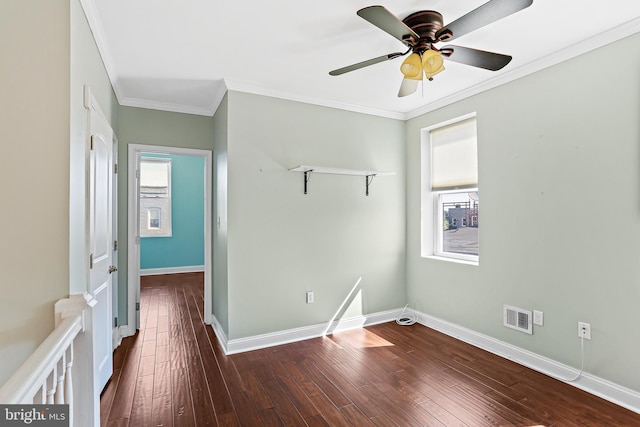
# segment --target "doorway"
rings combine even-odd
[[[212,152],[207,150],[131,144],[128,150],[128,290],[128,335],[133,335],[140,326],[140,290],[141,262],[141,238],[140,179],[140,165],[143,157],[168,158],[172,156],[186,156],[204,159],[203,207],[204,249],[204,264],[203,268],[204,280],[204,322],[210,325],[212,316],[211,302],[212,288],[212,251],[211,247],[212,235]],[[154,228],[160,223],[162,210],[152,207],[144,212],[146,224]],[[164,230],[152,230],[152,232],[167,232]]]

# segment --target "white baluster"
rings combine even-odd
[[[57,366],[54,366],[53,370],[48,377],[46,383],[47,387],[46,396],[46,404],[54,404],[54,396],[56,388],[57,380],[56,375],[57,377]]]
[[[69,406],[69,426],[73,427],[73,381],[72,377],[73,355],[73,341],[67,350],[68,354],[66,365],[65,388],[65,401]]]
[[[46,383],[46,378],[45,380],[39,391],[34,398],[34,403],[37,404],[46,404],[46,388],[47,390]],[[38,393],[40,396],[39,402],[38,399]]]
[[[63,353],[62,357],[58,363],[59,369],[59,374],[57,378],[57,381],[55,395],[55,404],[64,404],[65,402],[64,387],[64,383],[66,367],[66,355],[67,354]]]

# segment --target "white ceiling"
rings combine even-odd
[[[278,97],[401,119],[409,118],[530,73],[640,31],[640,0],[534,0],[532,6],[497,22],[456,39],[455,44],[513,55],[513,61],[499,72],[493,72],[445,61],[446,70],[411,96],[398,99],[397,94],[402,78],[399,68],[402,59],[385,62],[339,76],[328,76],[330,70],[396,51],[405,51],[402,43],[356,15],[358,9],[375,4],[382,4],[401,19],[418,10],[438,10],[444,17],[445,25],[482,4],[487,0],[404,0],[373,2],[369,0],[329,0],[321,1],[275,0],[269,1],[190,0],[81,0],[119,102],[125,105],[197,114],[212,115],[227,89]],[[594,64],[593,69],[584,70],[597,80],[597,69],[604,64]]]

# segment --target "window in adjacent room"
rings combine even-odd
[[[157,207],[151,207],[147,210],[148,220],[148,229],[160,229],[161,227],[161,208]]]
[[[140,237],[169,237],[172,235],[171,212],[171,158],[143,157],[140,162]]]
[[[479,204],[476,119],[474,114],[425,129],[422,134],[422,255],[479,263]]]

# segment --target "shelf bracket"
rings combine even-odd
[[[376,175],[374,174],[370,175],[366,175],[365,177],[366,187],[366,196],[369,196],[369,187],[373,179]]]
[[[310,178],[311,172],[313,172],[313,169],[305,171],[304,172],[304,193],[306,196],[307,192],[307,185]]]

